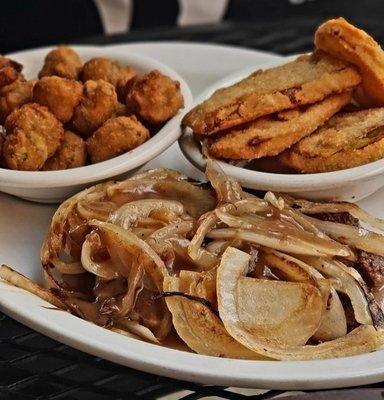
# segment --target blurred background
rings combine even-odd
[[[318,23],[330,17],[344,16],[353,23],[367,30],[380,42],[384,42],[384,0],[190,0],[67,0],[63,1],[43,0],[1,0],[0,27],[0,52],[5,53],[32,47],[61,43],[89,43],[96,44],[151,40],[178,40],[212,42],[236,45],[272,51],[282,54],[293,53],[309,50],[312,46],[312,35]]]

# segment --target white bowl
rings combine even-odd
[[[310,174],[282,174],[261,172],[232,165],[223,161],[217,161],[224,171],[241,183],[244,187],[266,191],[284,192],[297,196],[310,199],[321,200],[347,201],[355,202],[372,194],[384,186],[384,159],[357,167],[333,172]],[[187,128],[179,140],[179,144],[183,153],[192,164],[204,172],[206,160],[202,154],[200,142],[194,138],[191,129]],[[287,61],[281,61],[265,64],[237,72],[215,83],[198,96],[194,103],[196,105],[207,99],[217,89],[234,84],[259,68],[264,69],[280,65],[292,59],[288,57]]]
[[[103,180],[114,178],[122,178],[132,174],[144,164],[161,153],[174,143],[179,137],[181,132],[179,127],[182,116],[192,103],[192,94],[187,84],[179,74],[171,68],[151,58],[92,46],[73,46],[84,62],[94,57],[105,57],[117,60],[132,67],[139,72],[148,72],[153,69],[157,69],[175,80],[179,80],[184,100],[185,108],[169,121],[149,140],[135,149],[112,159],[95,164],[73,169],[54,171],[17,171],[0,168],[0,191],[29,200],[40,202],[59,202],[82,189]],[[40,49],[16,53],[9,56],[25,65],[25,72],[28,78],[35,77],[41,67],[46,54],[51,48]]]

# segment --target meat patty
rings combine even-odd
[[[363,278],[369,286],[381,286],[384,282],[384,257],[382,256],[360,250],[357,253],[357,262],[355,267],[359,271]]]
[[[325,213],[319,213],[310,215],[313,217],[324,221],[328,221],[352,226],[359,227],[359,219],[352,216],[349,212],[345,212],[327,213],[323,212]]]

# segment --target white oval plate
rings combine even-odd
[[[0,309],[21,322],[55,339],[84,351],[127,366],[153,373],[180,379],[205,383],[245,387],[277,389],[307,389],[341,387],[365,384],[379,381],[384,378],[384,351],[341,359],[298,362],[269,362],[232,360],[204,356],[160,347],[118,335],[63,312],[45,308],[48,304],[28,293],[0,282]],[[189,44],[154,44],[146,43],[115,46],[116,49],[149,55],[169,64],[182,74],[195,93],[204,86],[233,72],[239,68],[254,67],[276,59],[274,55],[220,46]],[[42,280],[38,252],[52,215],[56,207],[26,202],[0,193],[0,261],[9,264],[22,273],[38,281]],[[186,161],[175,143],[171,148],[147,164],[145,168],[163,166],[178,169],[187,174],[198,178],[201,174]],[[362,206],[379,216],[384,216],[383,203],[384,191],[364,200]]]

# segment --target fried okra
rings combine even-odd
[[[17,80],[20,77],[22,77],[21,71],[22,71],[23,66],[17,62],[13,60],[3,56],[0,56],[0,87],[2,87],[10,84]]]
[[[156,70],[141,76],[137,76],[127,83],[127,88],[126,102],[128,109],[131,109],[145,120],[151,123],[156,124],[164,122],[174,116],[184,104],[179,82],[175,81]]]
[[[42,77],[35,85],[33,91],[33,101],[47,107],[56,117],[60,121],[64,123],[68,122],[72,118],[75,108],[79,103],[81,99],[83,88],[81,83],[77,81],[56,76]]]
[[[128,117],[120,117],[112,118],[105,122],[91,137],[87,139],[87,147],[92,163],[100,162],[117,156],[135,148],[149,139],[149,132],[147,128],[139,122],[135,116]]]
[[[19,76],[17,80],[10,84],[0,88],[0,123],[4,123],[5,120],[10,113],[24,104],[31,102],[32,100],[33,87],[36,82],[35,80],[26,81],[23,77]]]
[[[135,71],[129,66],[125,66],[117,61],[104,58],[93,58],[85,63],[82,69],[80,76],[81,79],[84,83],[88,80],[95,80],[102,79],[110,83],[116,87],[125,87],[126,83],[135,76]]]
[[[45,107],[35,103],[29,103],[13,111],[8,117],[5,122],[5,126],[7,134],[3,146],[3,156],[6,164],[10,169],[19,170],[38,170],[43,166],[47,159],[53,155],[60,145],[63,134],[63,129],[62,125],[49,110]]]
[[[47,160],[41,170],[59,170],[80,167],[85,165],[87,157],[87,153],[85,141],[82,138],[70,131],[65,131],[60,146],[57,150],[54,155]]]
[[[56,48],[47,54],[43,67],[39,74],[39,78],[46,76],[52,76],[52,75],[70,79],[78,79],[79,74],[82,67],[82,64],[79,56],[73,49],[65,45],[61,45]]]
[[[85,136],[89,136],[107,120],[112,116],[116,109],[118,104],[117,97],[114,86],[107,82],[101,79],[96,81],[90,80],[84,83],[83,94],[79,104],[75,109],[72,123],[75,130]]]

